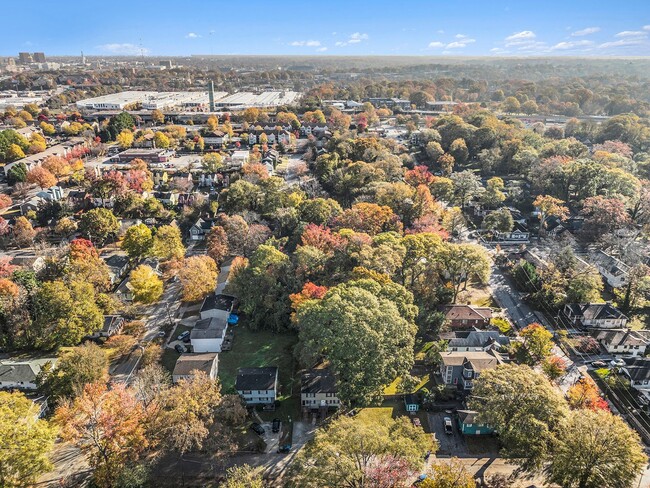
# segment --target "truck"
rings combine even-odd
[[[280,437],[278,445],[278,453],[289,453],[292,447],[293,425],[292,419],[289,415],[287,422],[282,425]]]

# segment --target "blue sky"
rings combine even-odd
[[[3,27],[0,31],[0,56],[15,56],[18,51],[42,51],[51,55],[78,55],[81,50],[88,55],[130,55],[143,53],[150,55],[229,54],[343,55],[564,56],[650,56],[650,0],[524,0],[512,1],[490,0],[369,1],[341,0],[290,1],[286,0],[247,0],[240,2],[217,0],[182,0],[85,2],[32,0],[8,0],[3,3]]]

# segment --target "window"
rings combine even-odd
[[[335,395],[335,393],[326,393],[326,397],[334,397]]]

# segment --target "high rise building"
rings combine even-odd
[[[19,57],[19,63],[22,64],[28,64],[33,62],[31,54],[27,52],[20,52],[18,53]]]
[[[32,56],[33,60],[33,62],[39,63],[43,63],[46,62],[45,54],[42,52],[34,52]]]

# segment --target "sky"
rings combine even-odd
[[[508,56],[650,56],[650,0],[428,0],[377,0],[373,1],[339,0],[292,1],[286,0],[247,0],[240,2],[217,0],[144,0],[92,2],[37,0],[3,0],[3,20],[0,32],[0,56],[16,56],[19,51],[43,51],[47,55],[78,55],[82,50],[87,55],[124,55],[179,56],[195,54],[325,55]]]

